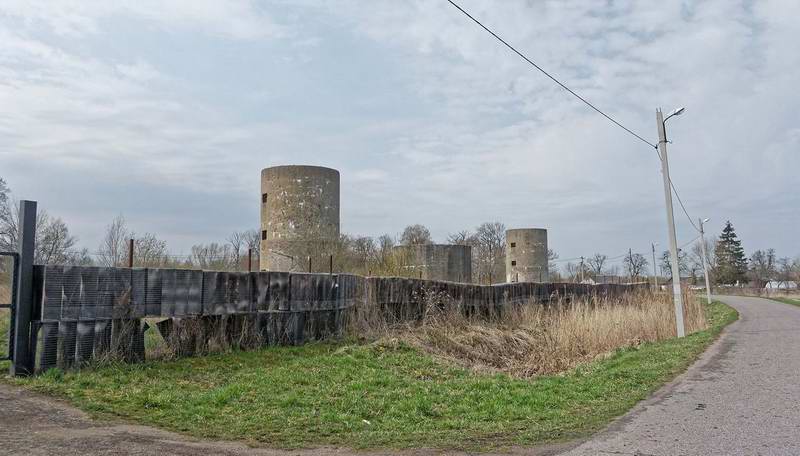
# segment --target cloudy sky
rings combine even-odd
[[[663,189],[655,151],[609,123],[504,48],[443,0],[295,0],[49,1],[3,0],[0,4],[0,171],[18,198],[35,199],[51,213],[64,218],[83,245],[95,250],[105,225],[117,214],[124,214],[134,230],[154,232],[168,240],[172,250],[185,253],[192,244],[223,239],[230,231],[258,227],[260,168],[281,164],[317,164],[340,169],[342,178],[342,231],[363,235],[396,234],[407,224],[424,223],[441,242],[452,232],[497,219],[510,227],[548,227],[551,246],[564,258],[601,252],[613,256],[629,249],[649,253],[650,241],[666,245]],[[692,217],[712,217],[708,230],[717,234],[726,218],[732,220],[748,251],[774,246],[782,255],[799,255],[800,198],[798,194],[800,77],[800,1],[613,1],[461,0],[461,5],[567,84],[636,132],[656,141],[655,109],[687,106],[687,112],[668,123],[672,177]],[[695,237],[682,213],[677,212],[679,242]]]

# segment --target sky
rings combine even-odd
[[[96,250],[105,227],[120,213],[137,233],[152,232],[167,240],[173,253],[187,252],[192,244],[224,240],[230,232],[259,227],[259,170],[272,165],[305,164],[333,167],[341,172],[341,231],[358,235],[398,234],[408,224],[428,225],[436,241],[487,221],[501,221],[510,228],[547,227],[550,245],[563,259],[599,253],[616,256],[630,249],[648,255],[652,241],[667,246],[663,185],[656,151],[595,113],[509,51],[444,0],[272,0],[101,0],[23,1],[0,1],[0,173],[18,198],[34,200],[67,223],[81,245]],[[600,1],[459,0],[461,5],[533,60],[630,129],[654,143],[657,139],[655,110],[686,106],[685,114],[667,123],[672,179],[692,219],[709,217],[708,232],[717,236],[725,220],[731,219],[747,251],[774,247],[780,256],[798,256],[800,127],[796,114],[800,105],[799,1]],[[690,242],[697,235],[675,201],[678,243]]]

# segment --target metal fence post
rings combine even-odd
[[[19,264],[15,310],[14,344],[13,359],[10,369],[10,376],[22,376],[31,375],[34,371],[34,363],[35,359],[31,344],[30,332],[33,309],[33,268],[35,244],[37,203],[33,201],[21,200],[19,211]]]

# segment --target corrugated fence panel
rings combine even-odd
[[[46,266],[42,275],[43,278],[42,309],[41,315],[43,320],[59,320],[61,317],[61,311],[63,292],[63,266]]]
[[[429,308],[456,304],[467,315],[495,316],[513,306],[549,302],[553,296],[568,298],[579,295],[617,296],[637,286],[610,284],[606,285],[515,283],[490,286],[394,277],[369,278],[348,274],[314,274],[265,271],[259,272],[222,272],[181,269],[117,268],[42,266],[36,277],[41,319],[35,323],[41,335],[38,359],[40,371],[56,366],[67,368],[110,353],[129,361],[144,360],[144,331],[147,327],[142,317],[169,317],[162,325],[185,327],[192,319],[199,319],[199,333],[187,333],[179,353],[192,355],[197,347],[208,345],[210,338],[220,336],[233,346],[250,347],[257,343],[296,344],[344,332],[349,310],[360,305],[373,305],[392,319],[399,321],[419,320]]]

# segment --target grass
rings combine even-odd
[[[772,297],[770,299],[784,303],[793,305],[798,306],[800,306],[800,299],[795,298],[781,297]]]
[[[515,445],[533,445],[578,437],[599,429],[685,369],[737,315],[735,310],[717,301],[706,308],[708,328],[681,339],[647,342],[615,351],[611,356],[585,364],[560,375],[520,378],[501,373],[489,374],[447,363],[403,342],[314,344],[297,347],[276,347],[168,361],[153,361],[137,365],[114,364],[68,373],[52,370],[38,377],[8,380],[23,387],[64,398],[97,417],[117,417],[205,438],[242,440],[253,444],[289,448],[330,445],[357,448],[394,448],[427,447],[475,450],[498,449]]]

